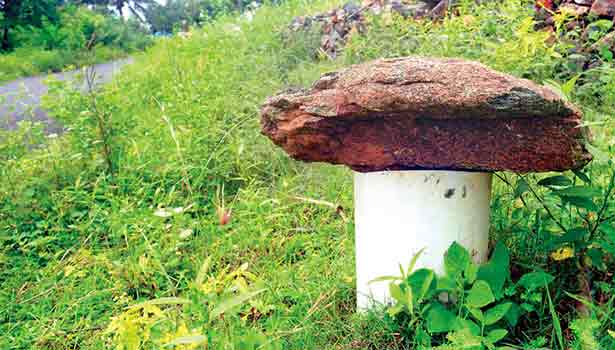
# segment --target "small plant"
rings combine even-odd
[[[390,281],[389,286],[390,295],[393,301],[393,305],[387,308],[387,314],[402,324],[405,329],[414,329],[416,337],[416,343],[420,345],[427,345],[430,341],[429,336],[426,331],[424,320],[422,316],[425,312],[426,301],[433,297],[436,287],[436,274],[431,270],[422,268],[415,271],[414,268],[417,262],[424,250],[421,250],[414,256],[406,269],[400,264],[400,276],[385,276],[369,281],[373,283],[385,281]]]
[[[204,262],[193,283],[190,298],[166,297],[154,299],[132,305],[119,315],[113,318],[109,324],[106,331],[117,345],[118,349],[129,350],[136,350],[151,347],[172,347],[176,349],[188,349],[207,348],[218,345],[219,340],[210,329],[216,323],[233,316],[231,311],[242,306],[266,290],[264,289],[250,289],[247,281],[255,276],[246,271],[247,265],[243,265],[235,271],[227,272],[226,269],[215,275],[210,273],[211,259],[207,258]],[[198,314],[205,316],[206,321],[201,327],[188,330],[185,320],[180,316],[183,308],[191,308],[199,309]],[[244,342],[254,342],[256,334],[251,333],[233,341],[238,344]],[[263,341],[258,344],[269,348],[269,342]],[[251,350],[256,347],[246,347]]]
[[[448,250],[444,258],[446,272],[443,276],[438,276],[430,269],[420,269],[412,271],[420,256],[420,252],[413,258],[407,270],[400,267],[401,276],[384,276],[373,281],[390,281],[390,292],[394,303],[387,308],[387,313],[397,321],[411,343],[426,348],[436,345],[438,349],[493,349],[505,339],[510,329],[516,326],[521,316],[536,309],[529,303],[518,304],[516,300],[531,299],[531,303],[542,302],[542,294],[538,292],[547,286],[554,278],[545,272],[531,272],[524,275],[516,284],[510,281],[509,251],[502,243],[496,245],[490,261],[480,265],[476,264],[467,250],[455,242]]]

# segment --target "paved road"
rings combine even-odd
[[[47,75],[33,77],[23,78],[0,85],[0,128],[8,129],[12,129],[16,128],[17,122],[23,120],[30,120],[41,121],[46,125],[45,129],[47,133],[57,133],[61,131],[61,126],[56,122],[49,118],[47,114],[40,106],[42,96],[47,93],[47,87],[43,82],[48,76]],[[109,82],[113,75],[117,73],[121,67],[132,62],[131,58],[95,65],[97,77],[97,83]],[[61,80],[75,80],[75,86],[85,89],[85,85],[82,80],[77,81],[76,76],[81,70],[51,74]]]

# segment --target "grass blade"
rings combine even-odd
[[[561,350],[565,350],[564,343],[560,321],[556,311],[555,310],[550,294],[547,284],[545,284],[546,293],[548,301],[550,314],[552,315],[553,326],[559,346]]]

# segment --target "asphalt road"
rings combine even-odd
[[[47,114],[40,106],[42,96],[46,94],[48,89],[44,82],[48,75],[23,78],[0,85],[0,128],[7,129],[14,129],[19,121],[23,120],[42,121],[45,125],[46,133],[60,133],[62,129],[61,125],[50,118]],[[95,65],[97,78],[96,83],[101,84],[110,81],[114,74],[118,73],[121,67],[132,62],[131,58]],[[61,80],[73,80],[76,87],[81,89],[85,89],[85,82],[76,77],[81,70],[51,74]]]

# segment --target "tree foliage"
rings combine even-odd
[[[146,7],[144,14],[147,22],[153,33],[170,33],[179,26],[184,26],[199,25],[206,21],[216,17],[221,14],[235,11],[240,12],[246,9],[254,1],[248,0],[169,0],[164,4],[154,3]]]
[[[21,25],[31,25],[37,27],[41,27],[45,20],[54,21],[58,21],[58,6],[63,4],[63,0],[0,0],[0,27],[2,31],[1,45],[0,47],[3,51],[10,50],[13,46],[11,39],[11,30]]]
[[[136,17],[143,22],[144,20],[143,15],[147,10],[148,7],[158,3],[154,0],[74,0],[73,2],[81,4],[89,5],[93,5],[98,9],[104,10],[108,8],[114,9],[120,17],[124,17],[126,9]]]

